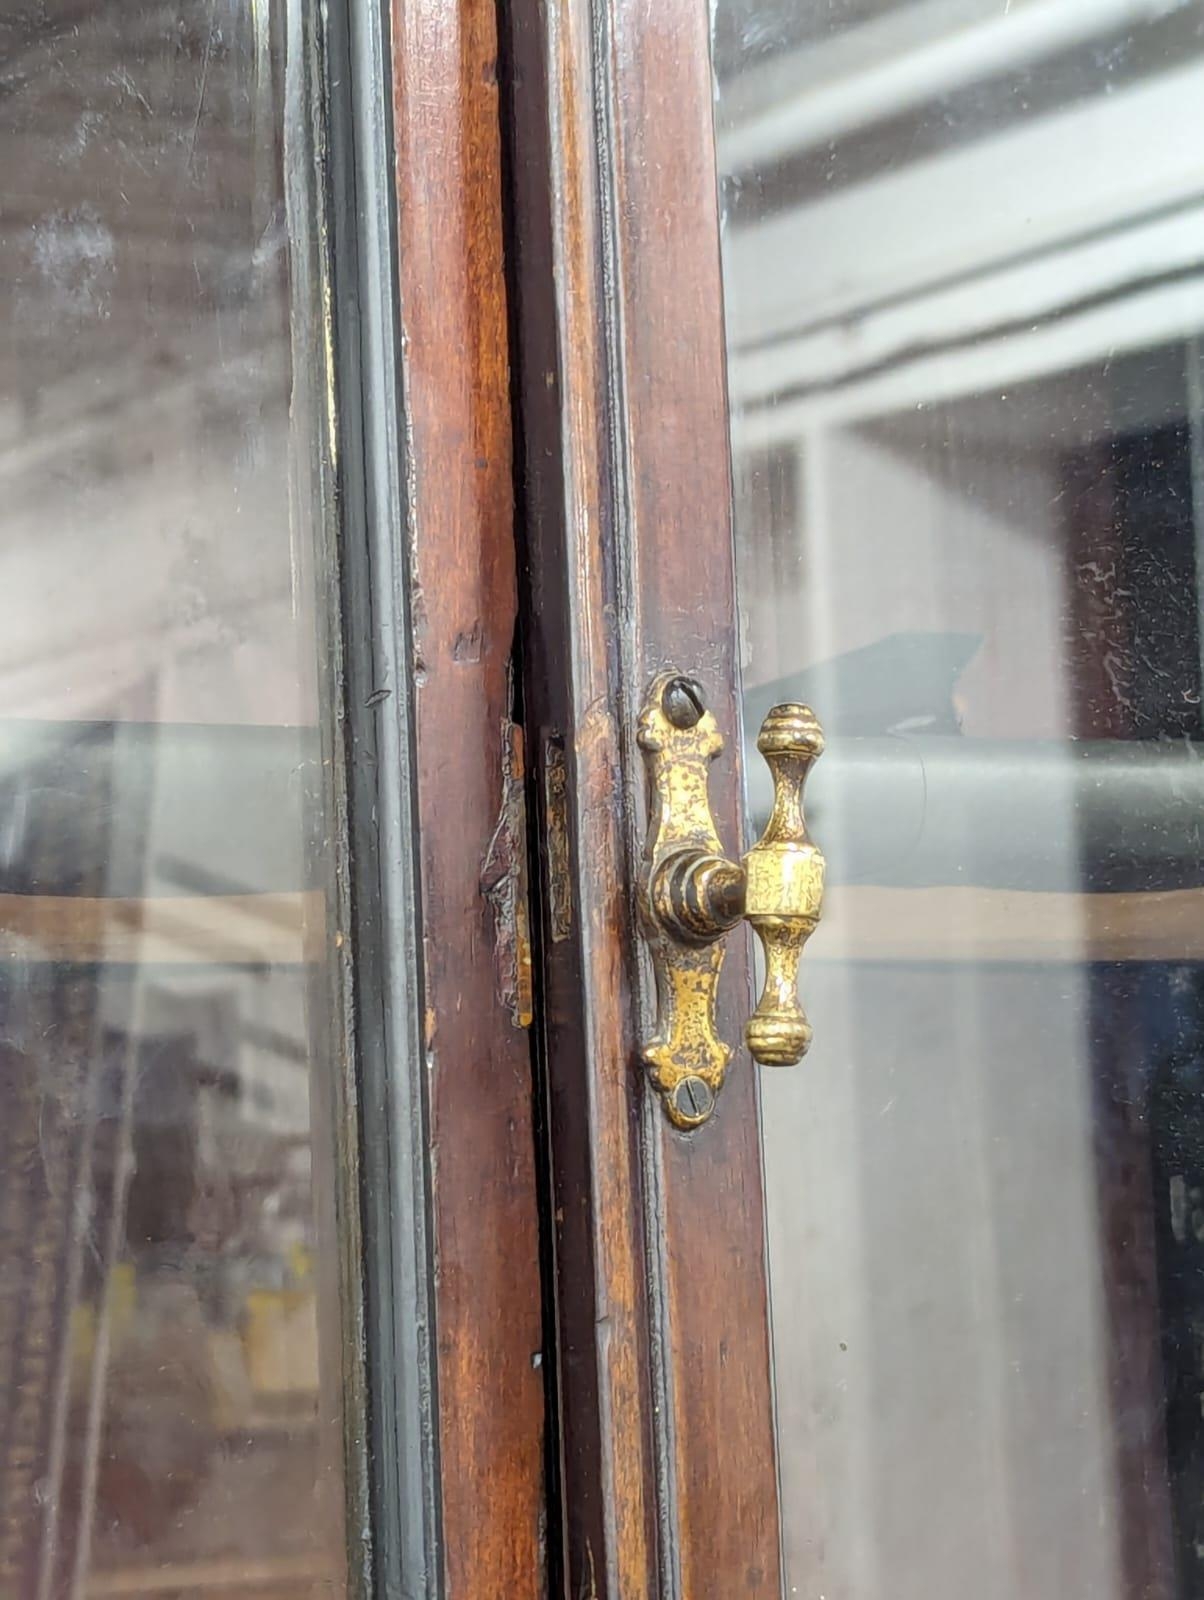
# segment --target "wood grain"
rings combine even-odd
[[[511,478],[512,452],[502,227],[495,11],[491,0],[394,0],[392,16],[400,309],[404,356],[407,496],[411,513],[411,609],[423,920],[436,1300],[440,1470],[446,1593],[450,1600],[472,1600],[486,1592],[518,1597],[543,1593],[543,1376],[538,1362],[542,1339],[529,1037],[514,1021],[498,982],[497,927],[481,881],[511,788],[508,771],[511,654],[517,602]]]
[[[964,887],[898,888],[835,885],[828,893],[822,922],[806,953],[807,964],[832,960],[957,963],[1011,963],[1178,962],[1204,959],[1204,891],[1198,888],[1140,893],[1071,894]]]
[[[222,896],[174,896],[134,898],[0,894],[0,954],[28,961],[136,964],[302,965],[308,956],[317,962],[324,958],[327,922],[322,891],[308,891]]]
[[[89,1600],[112,1596],[144,1595],[174,1596],[183,1592],[223,1594],[238,1597],[254,1593],[257,1597],[269,1591],[301,1598],[330,1595],[337,1578],[315,1572],[312,1558],[291,1558],[248,1560],[229,1558],[224,1560],[165,1563],[156,1565],[99,1571],[92,1575],[85,1590]]]
[[[646,1088],[636,1052],[650,998],[636,935],[632,891],[642,779],[634,745],[635,715],[647,681],[666,665],[699,677],[735,749],[737,667],[719,257],[706,6],[697,0],[517,1],[513,6],[513,241],[525,440],[530,747],[564,746],[575,916],[569,938],[544,939],[546,1053],[556,1199],[567,1552],[571,1592],[626,1599],[649,1594],[725,1599],[781,1593],[759,1140],[754,1079],[746,1057],[737,1061],[714,1121],[692,1136],[672,1131]],[[722,1027],[734,1039],[747,993],[746,951],[734,941]],[[738,772],[730,756],[712,786],[724,835],[738,839]]]

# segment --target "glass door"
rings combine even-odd
[[[811,830],[828,855],[828,900],[801,970],[815,1042],[800,1068],[760,1073],[786,1593],[836,1600],[1192,1596],[1204,1592],[1204,750],[1201,603],[1204,587],[1204,167],[1200,161],[1204,12],[1196,1],[718,0],[714,44],[749,819],[755,835],[768,812],[768,776],[752,741],[773,702],[812,704],[828,734],[808,792]]]
[[[525,902],[521,735],[512,718],[515,570],[493,8],[453,16],[442,0],[314,6],[295,0],[67,0],[5,9],[0,28],[0,990],[0,1595],[18,1600],[187,1595],[242,1600],[543,1594],[545,1551],[542,1322],[528,1034],[531,976]]]
[[[0,1590],[34,1600],[166,1592],[336,1596],[347,1588],[335,1187],[333,861],[334,789],[319,730],[334,712],[323,656],[322,507],[312,499],[306,467],[322,448],[310,408],[311,330],[301,291],[311,218],[285,176],[311,159],[294,107],[299,42],[283,7],[138,4],[13,9],[4,24],[2,318],[3,620],[0,673]]]

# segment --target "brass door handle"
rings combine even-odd
[[[767,714],[757,740],[774,780],[774,805],[762,837],[739,863],[724,857],[708,799],[708,767],[723,748],[723,739],[695,681],[669,671],[652,682],[639,720],[638,737],[647,772],[650,815],[640,881],[641,921],[653,958],[657,995],[657,1025],[641,1054],[671,1121],[680,1128],[695,1128],[710,1117],[733,1052],[716,1032],[716,996],[724,950],[722,937],[743,919],[758,933],[765,955],[765,980],[760,998],[744,1032],[753,1058],[765,1065],[791,1065],[802,1059],[812,1032],[797,993],[797,970],[803,947],[820,918],[825,861],[806,831],[803,793],[808,772],[825,747],[822,731],[811,708],[797,704],[778,705]]]

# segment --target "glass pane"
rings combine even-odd
[[[1184,0],[874,0],[717,0],[716,61],[750,815],[765,818],[767,777],[751,740],[775,700],[808,700],[829,731],[808,811],[830,865],[828,905],[801,972],[816,1039],[803,1067],[761,1074],[788,1594],[828,1600],[1093,1600],[1204,1595],[1204,730],[1201,710],[1204,495],[1204,7]]]
[[[290,324],[290,239],[301,236],[284,194],[284,5],[239,0],[11,5],[0,23],[0,130],[5,184],[0,239],[0,1210],[0,1593],[29,1600],[127,1595],[335,1596],[345,1588],[333,1233],[325,903],[333,824],[318,740],[320,689],[313,530],[293,473],[290,410],[298,399]]]

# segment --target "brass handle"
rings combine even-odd
[[[744,918],[755,928],[765,953],[766,983],[744,1035],[754,1058],[765,1065],[790,1065],[799,1061],[810,1043],[811,1030],[797,993],[797,970],[803,946],[819,920],[823,889],[824,858],[806,831],[803,790],[811,767],[823,749],[823,734],[812,710],[797,704],[777,706],[767,715],[757,741],[773,775],[775,799],[762,839],[737,864],[723,856],[708,798],[708,768],[724,743],[697,683],[676,673],[663,673],[652,683],[640,719],[638,736],[648,775],[650,816],[640,886],[643,929],[651,950],[657,986],[657,1023],[641,1054],[671,1120],[681,1128],[694,1128],[711,1116],[732,1052],[716,1033],[715,1002],[723,955],[722,936]]]

